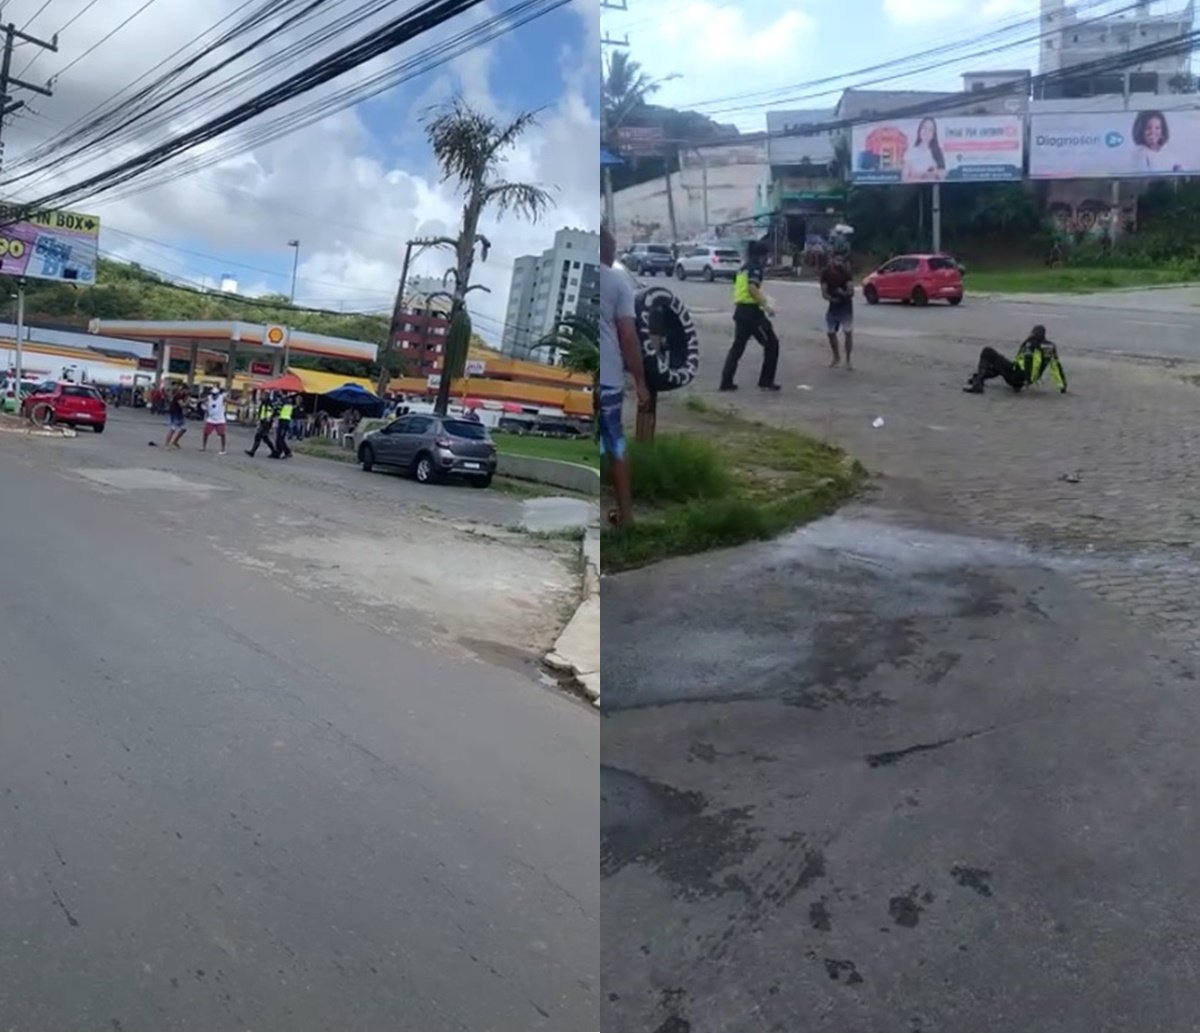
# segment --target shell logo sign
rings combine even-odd
[[[281,347],[285,345],[288,337],[288,332],[286,327],[279,325],[268,325],[265,330],[264,337],[264,344],[273,347]]]

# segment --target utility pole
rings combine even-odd
[[[669,151],[664,151],[663,155],[668,214],[671,232],[672,245],[677,244],[679,240],[677,222],[671,178],[671,155]],[[682,182],[682,165],[681,152],[677,152],[681,173]]]
[[[602,169],[602,177],[605,220],[611,232],[616,233],[611,167],[605,163]],[[607,111],[608,107],[603,65],[602,68],[601,97],[601,143],[604,148],[610,147],[609,132],[612,127],[608,126]],[[613,38],[606,33],[601,39],[602,55],[606,48],[628,48],[628,37],[619,40]],[[601,0],[601,9],[627,12],[627,0]]]
[[[43,87],[18,79],[11,74],[12,59],[17,40],[57,53],[57,34],[49,43],[20,31],[12,22],[4,26],[4,44],[3,55],[0,61],[0,168],[3,168],[3,129],[6,118],[24,106],[24,100],[13,99],[14,90],[20,89],[50,97],[52,93],[48,86]],[[15,350],[15,388],[18,407],[20,403],[23,350],[25,295],[26,282],[23,276],[18,282],[17,320]]]
[[[405,309],[405,292],[411,260],[416,249],[418,253],[428,247],[436,246],[446,242],[441,238],[416,238],[406,242],[404,257],[391,321],[387,337],[382,350],[381,369],[377,385],[377,393],[381,398],[386,394],[387,386],[391,376],[390,365],[395,339],[404,321]]]

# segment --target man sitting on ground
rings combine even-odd
[[[1045,328],[1041,325],[1036,325],[1021,346],[1012,362],[991,347],[986,345],[981,351],[976,372],[972,374],[963,390],[968,393],[983,394],[985,380],[1001,377],[1016,392],[1038,383],[1047,368],[1061,393],[1068,391],[1066,377],[1055,345],[1046,338]]]

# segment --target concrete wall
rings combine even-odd
[[[671,176],[679,240],[705,240],[716,225],[753,217],[760,189],[765,187],[770,176],[766,164],[732,164],[709,168],[707,175],[708,221],[705,225],[703,172],[697,164]],[[622,247],[634,242],[670,242],[671,236],[665,179],[657,179],[618,191],[614,196],[616,236]]]
[[[585,465],[532,457],[510,455],[500,453],[497,472],[504,476],[541,483],[587,495],[598,495],[600,484],[599,472]]]

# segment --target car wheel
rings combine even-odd
[[[713,271],[711,267],[706,266],[703,271],[703,275],[704,279],[708,282],[713,282],[715,277]]]
[[[478,478],[472,478],[470,481],[472,487],[480,489],[488,488],[492,484],[493,474],[489,474],[484,477]]]
[[[682,265],[677,265],[675,271],[676,278],[680,281],[686,280],[687,274]]]
[[[54,422],[54,412],[51,406],[46,403],[39,403],[32,408],[29,414],[30,421],[40,426],[48,426]]]
[[[359,460],[364,472],[371,472],[375,463],[375,454],[373,448],[368,444],[364,444],[361,448],[359,454]]]
[[[437,477],[436,469],[431,456],[427,453],[420,453],[414,462],[413,475],[417,482],[423,484],[430,484],[436,481]]]
[[[105,428],[105,424],[102,423],[93,425],[93,429],[96,434],[104,433]]]
[[[950,306],[956,306],[960,305],[963,299],[962,295],[951,297],[948,299]]]
[[[913,305],[922,307],[928,304],[928,296],[924,289],[918,285],[912,290],[911,299]]]
[[[868,304],[873,305],[879,303],[879,296],[877,288],[873,284],[869,284],[864,287],[863,291],[864,297]]]

